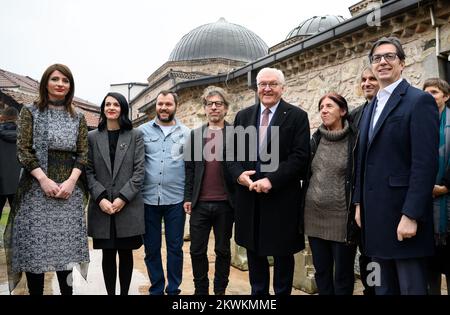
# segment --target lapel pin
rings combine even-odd
[[[120,143],[120,149],[123,150],[127,147],[126,143],[122,143],[121,145]]]

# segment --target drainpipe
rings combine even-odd
[[[434,10],[432,6],[430,6],[430,13],[431,23],[433,27],[436,31],[436,55],[437,57],[441,57],[447,59],[445,56],[440,53],[440,27],[437,23],[436,18],[434,12]]]

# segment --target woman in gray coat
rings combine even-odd
[[[101,115],[98,129],[90,132],[88,136],[89,146],[87,174],[90,193],[90,200],[88,212],[88,233],[93,239],[94,249],[103,249],[102,267],[104,279],[108,295],[115,295],[115,289],[117,269],[116,264],[116,255],[119,254],[119,278],[121,290],[121,295],[127,295],[131,280],[133,265],[133,257],[132,250],[137,249],[142,245],[142,236],[145,232],[144,219],[144,206],[140,191],[144,180],[144,148],[142,136],[138,130],[133,130],[131,122],[128,117],[128,104],[124,96],[118,93],[107,93],[101,105]]]

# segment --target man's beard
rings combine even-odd
[[[174,112],[170,114],[169,114],[167,118],[162,118],[160,115],[160,113],[157,113],[157,117],[159,121],[164,122],[166,123],[171,122],[174,120],[175,116],[175,112]]]
[[[214,123],[220,122],[220,121],[224,119],[227,113],[223,113],[225,114],[220,114],[216,116],[211,116],[207,117],[208,121]]]

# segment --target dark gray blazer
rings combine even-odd
[[[120,238],[145,234],[144,213],[144,205],[141,193],[144,177],[144,146],[141,133],[137,129],[121,132],[118,140],[114,164],[114,173],[111,172],[111,164],[110,160],[108,134],[106,130],[102,131],[97,130],[90,131],[88,137],[89,142],[88,165],[86,170],[90,194],[90,199],[88,211],[88,235],[94,238],[103,239],[110,239],[110,232],[111,216],[103,212],[98,205],[99,197],[103,195],[111,201],[121,195],[126,198],[128,202],[120,212],[115,214],[116,236]]]

